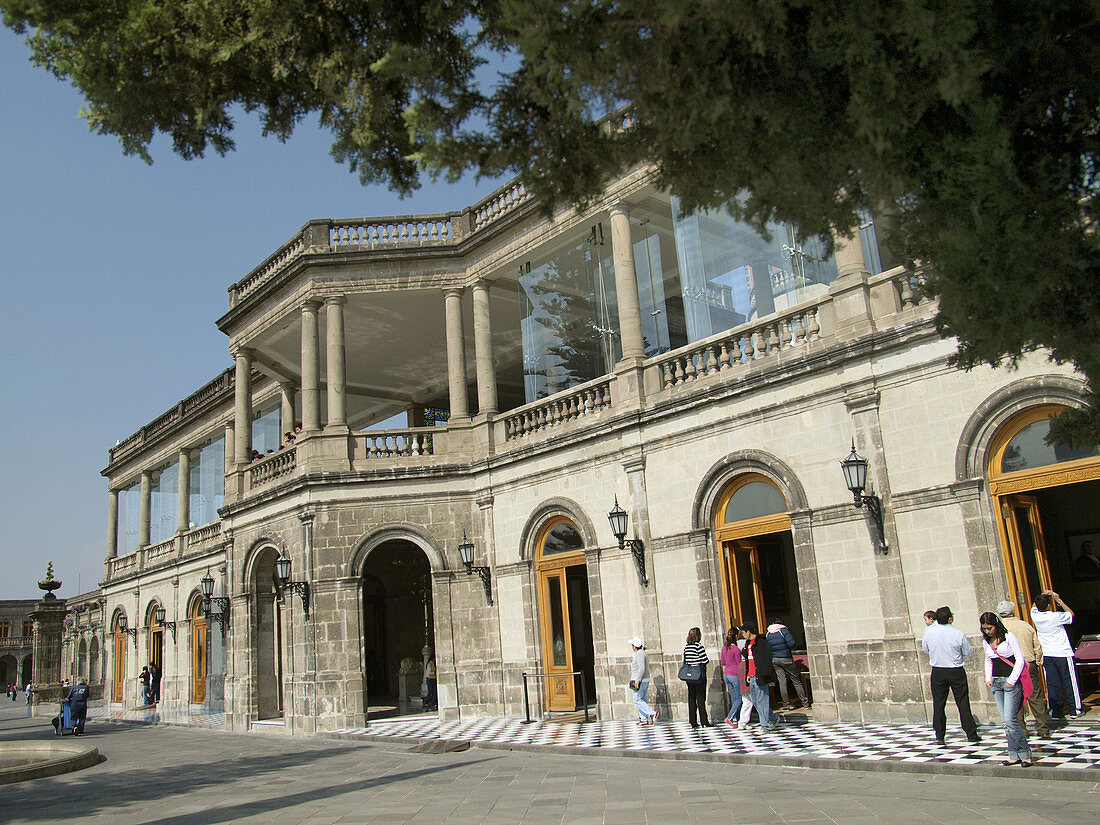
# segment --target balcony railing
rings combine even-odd
[[[353,435],[353,460],[364,459],[371,460],[389,458],[410,458],[435,455],[436,440],[444,431],[439,428],[425,427],[360,432]]]
[[[248,469],[250,486],[254,488],[268,483],[278,478],[289,475],[294,471],[296,464],[296,449],[292,447],[287,447],[252,464]]]
[[[612,404],[611,389],[611,380],[607,375],[598,379],[513,410],[504,417],[505,441],[514,441],[578,420],[610,408]]]
[[[185,534],[185,544],[187,548],[197,547],[215,541],[220,537],[221,531],[221,521],[216,521],[209,524],[196,528]]]

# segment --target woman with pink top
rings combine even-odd
[[[1021,678],[1026,662],[1019,642],[1015,635],[1007,630],[996,613],[984,612],[979,619],[984,641],[986,685],[991,689],[1002,718],[1007,740],[1008,759],[1001,764],[1031,767],[1032,763],[1026,732],[1019,721],[1018,712],[1025,698]]]
[[[738,716],[742,708],[743,702],[741,691],[741,680],[740,673],[742,665],[742,653],[737,643],[738,635],[738,628],[734,627],[729,629],[726,634],[720,657],[720,661],[723,668],[723,678],[730,696],[731,706],[725,720],[728,725],[735,729],[739,728],[738,721]]]

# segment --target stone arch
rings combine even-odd
[[[19,673],[18,674],[19,664],[15,657],[9,654],[9,655],[0,656],[0,683],[7,684],[15,683],[18,679]]]
[[[1059,404],[1074,408],[1086,407],[1087,385],[1083,380],[1059,375],[1045,375],[1025,378],[1012,382],[993,393],[979,404],[962,429],[956,449],[955,472],[957,481],[983,477],[990,457],[989,452],[996,434],[1009,419],[1026,409],[1047,404]]]
[[[719,498],[722,492],[735,477],[751,472],[759,473],[772,481],[784,496],[790,512],[808,509],[809,504],[805,489],[790,466],[773,455],[760,450],[748,449],[732,453],[724,457],[709,468],[700,481],[695,494],[692,512],[692,529],[711,529],[714,519]]]
[[[584,540],[585,547],[590,548],[598,546],[598,542],[595,527],[579,504],[572,500],[564,497],[553,497],[542,502],[532,511],[523,528],[520,539],[520,558],[524,560],[534,559],[536,551],[536,540],[540,529],[547,520],[555,516],[565,516],[578,528]]]
[[[113,633],[117,631],[119,627],[119,622],[120,618],[125,621],[128,627],[130,626],[128,617],[125,609],[121,606],[117,606],[113,612],[109,627],[111,632]]]
[[[77,652],[75,660],[76,670],[75,676],[78,678],[82,677],[89,678],[89,684],[91,678],[89,674],[90,670],[89,665],[87,640],[81,635],[77,648]]]
[[[351,555],[344,576],[356,580],[362,575],[364,566],[371,552],[387,541],[396,540],[404,540],[416,545],[426,555],[433,573],[447,569],[445,555],[435,540],[423,527],[409,523],[401,523],[377,528],[366,533],[358,541]]]
[[[143,627],[150,627],[154,625],[155,621],[155,612],[157,608],[162,606],[159,598],[153,597],[147,604],[144,612]]]
[[[239,581],[242,592],[251,592],[253,583],[258,573],[256,566],[265,555],[264,551],[268,549],[274,550],[276,554],[290,555],[285,541],[278,534],[265,534],[254,540],[245,555],[245,559],[242,568],[242,574]],[[227,591],[226,595],[230,595]]]
[[[89,684],[98,684],[102,682],[102,669],[100,653],[100,644],[97,636],[93,635],[89,646],[88,673]]]

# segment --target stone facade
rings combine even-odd
[[[1016,412],[1045,404],[1080,405],[1085,393],[1081,378],[1035,354],[1009,370],[958,371],[947,364],[953,346],[934,330],[934,305],[919,294],[920,275],[900,267],[869,273],[857,244],[839,244],[836,280],[797,306],[671,350],[646,356],[626,213],[655,197],[648,169],[615,183],[586,213],[562,212],[549,222],[515,185],[461,214],[311,224],[231,289],[231,310],[219,321],[237,364],[110,452],[111,528],[100,618],[106,698],[136,704],[138,671],[155,647],[164,662],[163,702],[200,702],[224,710],[230,730],[274,719],[297,733],[364,725],[378,695],[393,694],[398,660],[415,662],[422,640],[437,666],[440,715],[524,714],[524,678],[554,665],[553,557],[540,549],[552,524],[568,523],[582,543],[562,579],[573,648],[601,718],[630,718],[628,637],[645,638],[653,677],[650,699],[666,718],[684,715],[685,691],[675,677],[687,629],[699,625],[713,660],[734,607],[716,526],[722,494],[748,475],[778,492],[785,503],[783,539],[790,606],[801,621],[817,719],[929,720],[928,666],[919,644],[923,611],[949,603],[966,632],[977,635],[977,613],[1005,597],[1009,586],[987,471],[1001,426]],[[505,378],[523,374],[511,325],[515,286],[500,273],[581,232],[595,221],[611,223],[621,356],[608,373],[533,402],[518,403]],[[185,478],[197,448],[225,436],[225,500],[214,523],[190,526]],[[147,479],[174,460],[180,465],[179,528],[169,540],[149,542]],[[876,552],[875,528],[845,490],[838,464],[853,441],[869,464],[869,488],[883,500],[886,552]],[[250,462],[257,411],[279,409],[280,434],[299,420],[304,429],[292,445]],[[140,488],[143,497],[138,549],[119,554],[118,491]],[[646,582],[612,532],[606,515],[616,500],[630,513],[630,536],[642,541]],[[535,712],[545,711],[562,679],[532,677],[528,686]],[[970,662],[973,696],[984,716],[996,713],[984,696],[977,655]],[[409,410],[408,428],[359,429],[397,409]],[[474,544],[473,567],[487,567],[491,594],[458,555],[464,538]],[[712,719],[724,714],[722,677],[711,668]],[[432,407],[450,411],[446,427],[422,427]],[[276,578],[275,560],[287,556],[296,589]],[[213,578],[215,602],[204,617],[201,580]],[[173,625],[170,638],[154,619],[159,606]]]
[[[33,621],[29,615],[36,604],[36,600],[0,600],[0,684],[9,684],[18,683],[21,689],[31,681],[33,661]]]

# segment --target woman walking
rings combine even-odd
[[[720,661],[723,668],[723,678],[730,697],[730,709],[725,719],[726,723],[736,730],[739,726],[738,719],[743,703],[740,685],[740,674],[742,663],[742,655],[737,643],[739,628],[733,627],[727,631],[720,657]]]
[[[689,723],[694,728],[698,728],[700,724],[705,727],[711,726],[706,709],[706,666],[709,662],[709,658],[701,643],[701,630],[697,626],[689,629],[683,654],[683,663],[688,666],[696,665],[701,667],[701,678],[697,681],[687,681]]]
[[[630,687],[633,692],[633,701],[639,713],[638,725],[651,725],[656,722],[658,714],[646,701],[650,677],[648,665],[648,658],[641,637],[634,637],[629,642],[634,651],[631,673]]]
[[[1031,755],[1026,733],[1018,718],[1018,712],[1024,700],[1024,687],[1020,680],[1026,663],[1020,644],[1015,635],[1007,631],[997,614],[990,612],[983,612],[979,619],[984,640],[986,685],[990,687],[1001,715],[1006,735],[1008,759],[1001,764],[1032,767]]]

